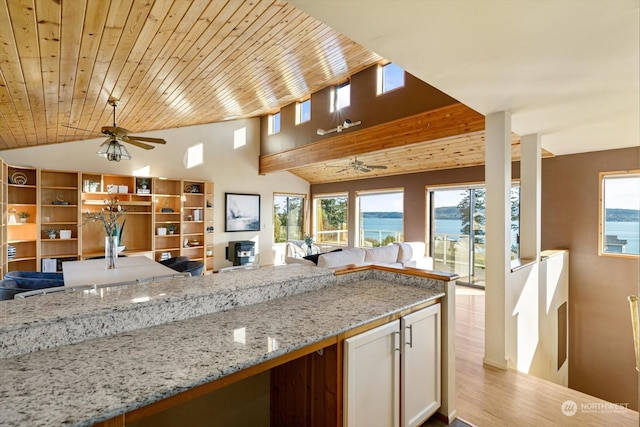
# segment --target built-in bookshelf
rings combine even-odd
[[[61,271],[61,262],[69,260],[77,260],[80,254],[79,245],[79,173],[71,171],[40,170],[39,174],[40,212],[39,216],[40,262],[41,271],[52,272]]]
[[[37,223],[38,219],[37,176],[37,169],[23,167],[7,166],[7,182],[6,186],[7,204],[7,271],[25,270],[30,271],[39,271],[38,258],[38,234]]]
[[[2,163],[0,174],[6,191],[2,191],[0,239],[3,255],[0,264],[2,275],[8,271],[60,271],[62,261],[104,256],[105,233],[101,223],[87,220],[86,213],[99,211],[105,207],[105,202],[114,197],[125,211],[119,232],[121,253],[128,256],[143,255],[159,261],[163,259],[182,255],[204,262],[206,273],[213,273],[213,183],[205,181],[157,178],[42,169],[12,166]]]

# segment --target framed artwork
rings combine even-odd
[[[225,232],[248,231],[260,231],[260,194],[255,194],[225,193]]]

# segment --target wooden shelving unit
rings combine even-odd
[[[40,247],[41,271],[61,271],[61,262],[69,260],[77,260],[80,254],[78,241],[79,233],[79,173],[70,171],[40,170],[39,176],[40,210],[39,222],[40,226]]]
[[[38,256],[37,207],[38,203],[37,170],[33,168],[28,168],[8,166],[7,171],[7,246],[7,271],[25,270],[30,271],[39,271]],[[21,218],[22,213],[29,214],[26,219]]]
[[[1,204],[0,244],[3,250],[0,259],[0,273],[17,270],[30,271],[61,271],[62,261],[104,256],[105,233],[101,223],[86,220],[86,212],[96,212],[104,208],[106,199],[116,198],[126,212],[119,224],[123,224],[120,244],[125,255],[144,255],[156,260],[183,255],[205,263],[205,272],[213,273],[213,183],[195,180],[166,179],[41,169],[12,166],[1,163],[0,178],[4,180]],[[173,233],[158,235],[158,228],[168,229],[175,225]],[[21,211],[28,214],[23,223],[20,218]]]
[[[212,273],[214,269],[214,190],[214,184],[211,182],[205,182],[205,211],[204,215],[205,225],[205,273]]]
[[[122,227],[120,246],[124,246],[123,255],[147,255],[153,252],[152,226],[153,210],[153,193],[139,193],[137,186],[142,180],[133,176],[85,174],[82,175],[83,189],[82,196],[82,212],[95,212],[104,207],[107,200],[114,197],[126,212],[120,223]],[[100,223],[83,220],[82,245],[82,258],[104,255],[104,231]],[[150,181],[150,177],[145,179]]]
[[[205,222],[204,218],[205,196],[205,183],[201,181],[182,180],[182,186],[183,190],[182,197],[182,222],[181,226],[183,243],[182,254],[187,256],[191,259],[205,262]]]
[[[161,179],[157,178],[153,180],[154,196],[154,221],[155,243],[154,259],[157,261],[181,255],[181,248],[182,244],[181,237],[181,180]],[[158,235],[158,229],[166,229],[171,225],[177,228],[172,235],[167,230],[165,235]]]
[[[8,213],[7,204],[7,199],[8,191],[1,191],[0,194],[0,279],[4,277],[4,275],[7,271],[7,211]],[[3,183],[3,188],[6,183],[8,183],[7,170],[7,166],[4,161],[0,160],[0,182]]]

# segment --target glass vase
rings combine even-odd
[[[105,253],[106,269],[116,269],[116,261],[118,257],[118,236],[105,236]]]

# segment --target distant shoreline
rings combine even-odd
[[[640,222],[640,211],[631,209],[608,209],[607,208],[605,222]],[[447,207],[440,207],[435,209],[435,219],[440,220],[461,220],[460,212],[456,206],[449,206]],[[363,218],[395,218],[399,219],[403,218],[403,212],[362,212]]]

